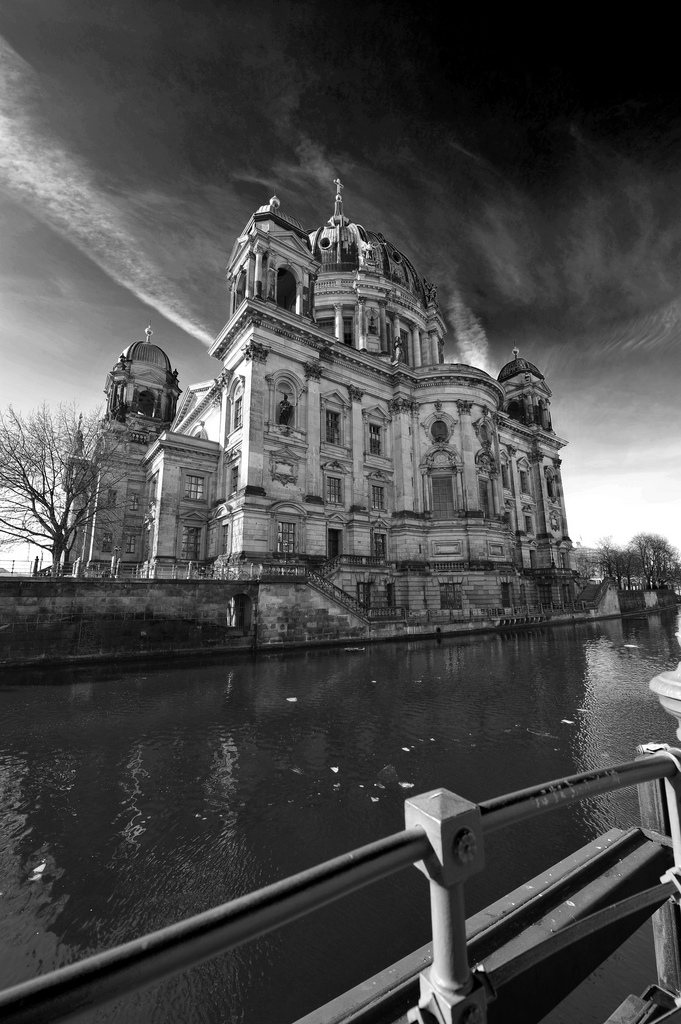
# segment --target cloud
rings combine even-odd
[[[486,333],[481,323],[462,300],[456,290],[447,303],[447,309],[454,332],[456,348],[454,361],[476,366],[491,373],[491,363],[489,345]]]
[[[41,124],[38,113],[41,97],[38,77],[5,41],[0,39],[0,181],[9,194],[89,257],[116,282],[188,333],[209,346],[213,339],[212,333],[189,308],[154,260],[141,248],[139,239],[130,227],[120,199],[106,194],[92,169],[71,153]]]

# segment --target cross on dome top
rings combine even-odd
[[[150,323],[145,330],[145,334],[147,338],[147,342],[149,342],[153,333]]]

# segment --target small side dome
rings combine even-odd
[[[514,359],[503,366],[497,378],[498,382],[502,383],[520,374],[529,372],[541,380],[545,379],[543,375],[534,364],[523,358],[519,358],[519,349],[513,348]]]
[[[152,331],[150,325],[145,329],[146,340],[133,343],[121,354],[121,358],[130,361],[143,362],[160,367],[170,373],[171,371],[171,364],[169,359],[163,350],[150,342]]]
[[[289,224],[297,229],[301,232],[305,233],[302,224],[296,219],[287,214],[282,213],[280,200],[274,194],[266,205],[260,206],[254,215],[256,220],[262,219],[263,215],[267,217],[272,216],[285,223]]]

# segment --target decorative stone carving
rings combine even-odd
[[[514,457],[516,454],[517,450],[515,446],[508,444],[510,445],[506,445],[506,449],[510,457]]]
[[[442,401],[438,400],[434,402],[434,406],[435,408],[438,412],[442,410],[443,405]]]
[[[266,346],[254,341],[249,344],[242,347],[242,351],[245,361],[254,360],[258,362],[265,363],[270,350]]]
[[[354,402],[361,402],[364,395],[364,392],[352,384],[348,384],[347,388],[350,399]]]
[[[426,304],[436,303],[437,299],[437,287],[426,279],[423,277],[423,283],[426,296]]]
[[[223,368],[215,379],[215,383],[219,388],[223,388],[229,385],[232,379],[234,371],[224,367]]]
[[[475,456],[475,462],[479,473],[485,473],[490,474],[497,469],[489,445],[478,450]]]
[[[285,485],[297,482],[298,475],[299,461],[297,457],[288,449],[284,448],[277,451],[270,452],[270,472],[271,478]]]
[[[388,403],[388,408],[391,413],[397,413],[414,412],[417,408],[417,403],[409,399],[402,397],[398,397],[391,399]]]
[[[432,451],[425,458],[425,464],[428,468],[445,467],[457,468],[457,454],[453,449],[446,447],[442,447]]]
[[[322,376],[322,367],[317,363],[309,362],[305,362],[303,366],[305,377],[308,380],[312,379],[319,381]]]
[[[562,464],[562,460],[558,457],[557,456],[553,458],[552,463],[553,461],[553,466],[558,470]]]
[[[472,401],[461,400],[457,400],[456,404],[460,414],[470,414],[472,409],[473,403]]]
[[[322,344],[319,350],[319,358],[324,360],[331,361],[332,359],[332,349],[330,345],[326,344]]]

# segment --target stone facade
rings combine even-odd
[[[148,436],[149,445],[131,468],[130,479],[145,480],[139,549],[148,564],[234,560],[307,562],[369,608],[399,606],[413,611],[565,603],[575,597],[559,453],[566,442],[554,433],[550,413],[551,392],[540,371],[516,352],[496,379],[474,366],[443,362],[444,325],[435,287],[418,275],[410,261],[382,236],[352,222],[344,215],[339,182],[334,212],[327,224],[310,233],[282,210],[276,197],[254,214],[235,243],[227,270],[230,289],[229,318],[209,351],[221,366],[214,378],[186,389],[171,422]],[[165,388],[149,409],[165,414],[180,392],[167,364]],[[120,383],[114,373],[107,383],[111,421],[118,424],[114,392]],[[101,551],[93,538],[90,558]]]

